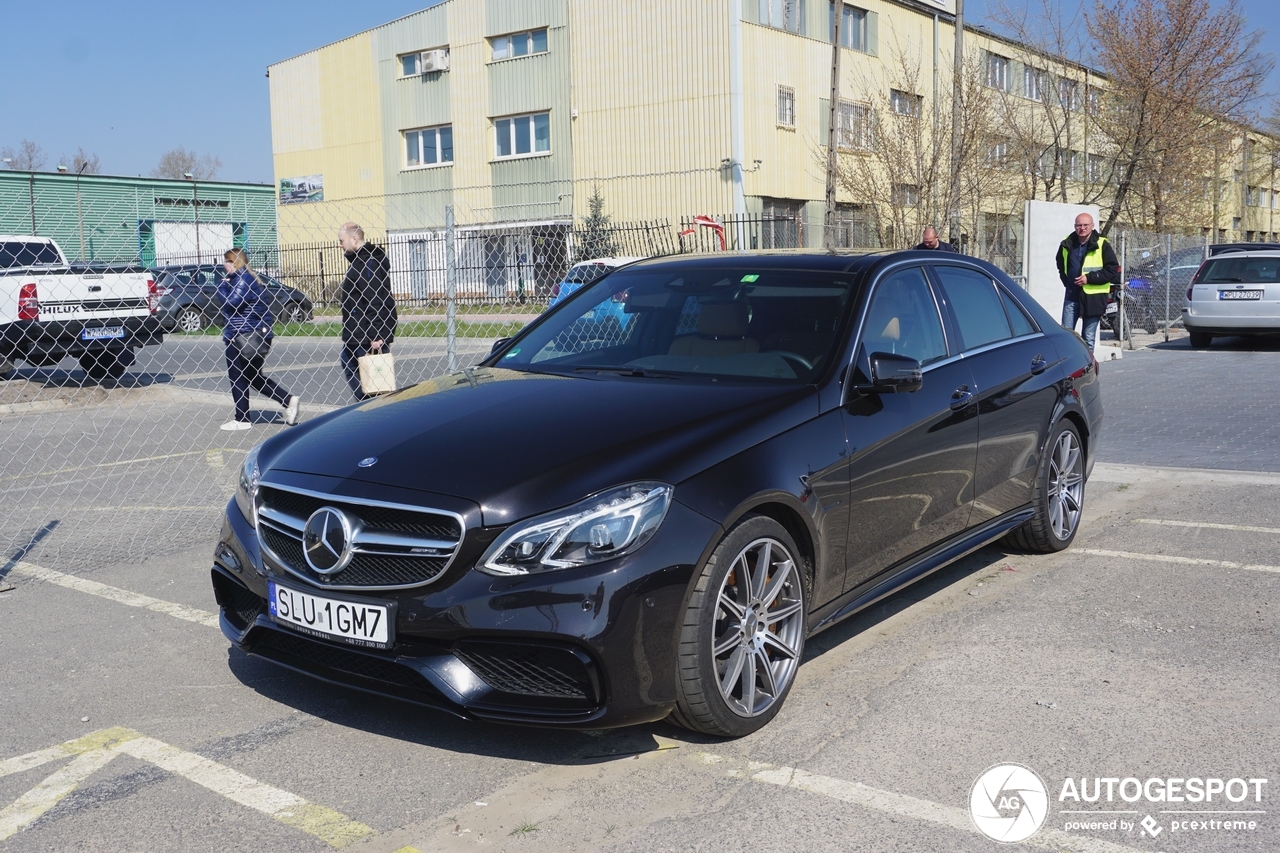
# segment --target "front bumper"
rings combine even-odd
[[[691,579],[704,548],[720,533],[716,523],[674,501],[658,535],[635,554],[592,567],[520,577],[493,577],[472,569],[477,555],[499,531],[469,531],[468,538],[477,537],[437,582],[411,590],[369,592],[367,598],[395,603],[395,643],[389,650],[368,649],[303,635],[274,623],[267,611],[267,580],[326,594],[262,560],[256,536],[233,502],[229,503],[212,573],[223,633],[237,648],[304,674],[376,694],[437,708],[461,717],[513,723],[588,728],[615,727],[662,719],[675,703],[677,639]]]

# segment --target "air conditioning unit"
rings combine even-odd
[[[424,51],[421,55],[421,65],[423,73],[443,71],[448,70],[449,66],[449,52],[445,49],[435,49],[437,50]]]

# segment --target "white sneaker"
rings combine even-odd
[[[224,431],[241,431],[251,429],[251,423],[244,421],[232,420],[221,425],[220,429]]]
[[[300,402],[300,396],[294,395],[289,398],[285,413],[284,421],[288,425],[295,425],[298,420]]]

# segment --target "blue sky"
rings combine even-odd
[[[219,179],[271,182],[272,172],[266,66],[429,6],[431,0],[315,0],[291,4],[260,0],[223,0],[217,3],[176,3],[171,0],[119,0],[109,3],[75,0],[13,0],[3,12],[4,49],[0,53],[0,79],[6,83],[6,106],[0,128],[0,147],[17,145],[25,137],[45,148],[51,170],[62,154],[72,156],[79,146],[100,156],[106,174],[149,174],[163,152],[178,146],[222,158]],[[1273,19],[1275,0],[1242,0],[1241,6],[1252,27],[1280,29]],[[966,0],[966,18],[984,24],[987,0]],[[616,0],[620,2],[685,2],[681,0]],[[1280,92],[1277,75],[1273,75],[1269,89]]]

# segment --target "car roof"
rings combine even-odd
[[[988,270],[996,270],[993,266],[977,258],[961,254],[912,249],[857,251],[849,250],[784,249],[778,250],[729,251],[695,255],[679,255],[648,259],[635,263],[630,269],[727,268],[741,269],[745,266],[766,270],[786,269],[812,271],[850,272],[858,273],[882,262],[909,259],[934,262],[963,260],[977,264]]]

